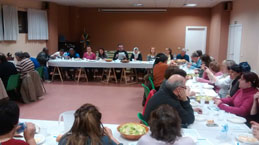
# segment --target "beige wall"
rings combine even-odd
[[[231,14],[230,24],[234,24],[236,20],[237,24],[242,24],[243,28],[242,34],[241,49],[240,55],[241,61],[247,61],[252,65],[252,69],[258,73],[259,73],[259,6],[259,1],[257,0],[236,0],[234,1],[233,10]]]
[[[37,54],[41,51],[43,47],[46,47],[46,41],[29,41],[27,38],[27,34],[19,34],[18,39],[17,41],[0,41],[0,52],[6,53],[10,52],[13,54],[18,51],[28,51],[31,55],[32,56],[36,57]],[[42,6],[42,2],[41,2],[34,0],[0,0],[0,3],[3,4],[13,5],[17,7],[20,10],[25,10],[28,8],[40,9]]]
[[[220,62],[227,58],[226,57],[228,44],[228,36],[229,24],[230,12],[223,9],[224,4],[222,3],[211,9],[211,17],[210,30],[209,45],[209,52],[208,54],[212,56],[219,62]]]

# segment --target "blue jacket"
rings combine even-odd
[[[40,64],[36,58],[30,57],[30,60],[33,62],[35,69],[41,66],[40,65]]]

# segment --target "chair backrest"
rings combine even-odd
[[[43,66],[36,68],[36,70],[39,74],[42,79],[43,77]]]
[[[145,112],[146,107],[148,102],[151,98],[156,92],[156,90],[152,89],[154,90],[151,90],[147,98],[146,99],[145,105],[144,105],[143,109],[143,113],[142,114],[146,113]]]
[[[142,85],[144,88],[145,98],[147,98],[149,94],[150,90],[145,84],[142,84]]]
[[[7,91],[16,90],[14,89],[18,88],[20,79],[20,74],[16,74],[12,75],[9,77],[6,89]]]
[[[144,119],[143,115],[140,113],[137,114],[138,117],[144,125],[149,126],[148,124]]]
[[[152,77],[150,76],[149,75],[149,80],[151,84],[153,90],[154,89],[155,91],[155,88]]]

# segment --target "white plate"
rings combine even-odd
[[[199,103],[195,101],[191,101],[190,103],[192,107],[199,107],[201,105]]]
[[[229,116],[227,120],[233,123],[240,124],[242,124],[246,122],[246,119],[242,117],[236,116],[230,116],[230,118]]]
[[[44,136],[40,134],[35,134],[34,138],[36,142],[37,145],[39,145],[45,142],[45,136]]]
[[[198,121],[206,121],[206,116],[204,115],[195,115],[195,120]]]
[[[203,88],[208,89],[213,89],[215,87],[211,85],[203,85]]]
[[[254,145],[258,145],[259,143],[259,139],[258,141],[255,137],[254,138],[252,134],[247,134],[249,133],[245,134],[240,134],[236,136],[236,139],[240,142],[247,144]]]

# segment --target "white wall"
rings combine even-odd
[[[243,25],[243,29],[241,45],[240,60],[243,61],[248,61],[251,66],[252,66],[252,70],[256,71],[258,75],[259,73],[259,0],[234,0],[233,5],[233,9],[231,13],[230,24],[234,24],[236,20],[236,22]]]

